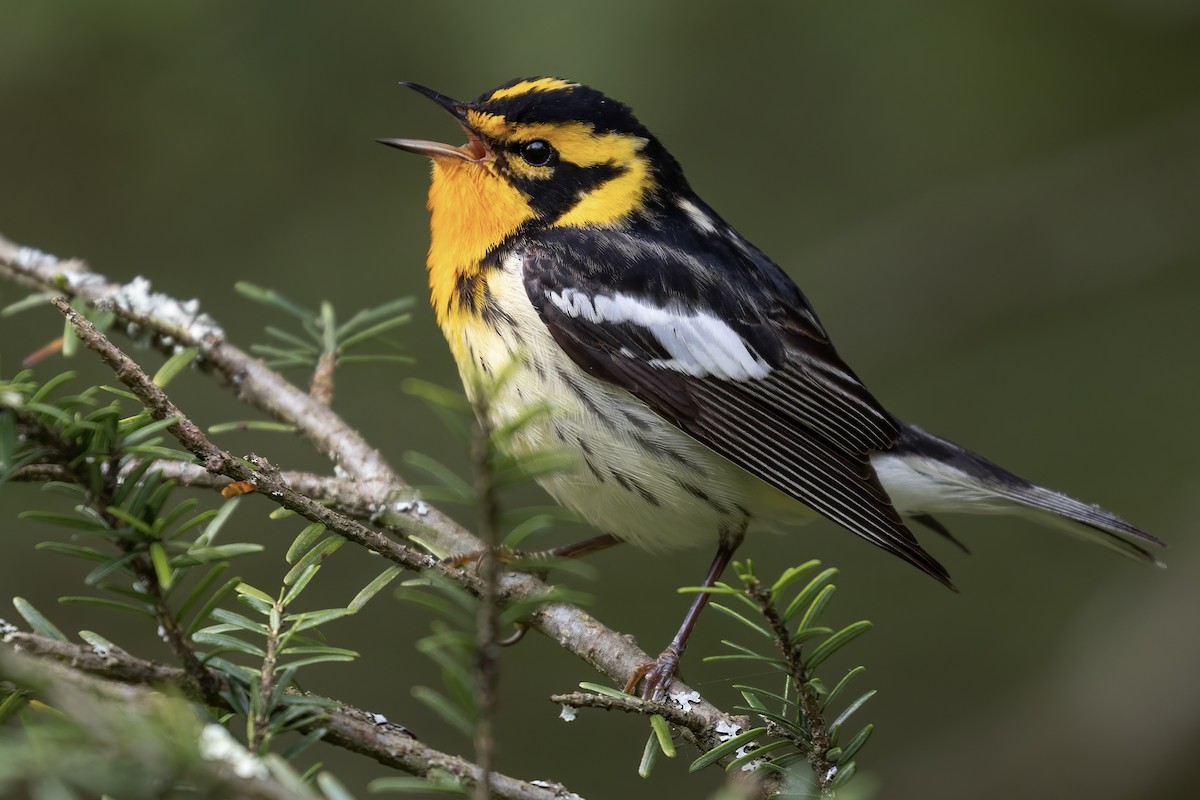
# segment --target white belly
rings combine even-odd
[[[508,374],[493,391],[488,407],[494,429],[525,415],[531,403],[545,403],[550,409],[520,428],[510,445],[517,454],[551,450],[568,455],[574,466],[538,480],[558,502],[572,509],[596,527],[650,551],[714,544],[722,532],[735,532],[765,520],[763,512],[786,509],[802,516],[807,509],[739,468],[667,422],[625,390],[590,377],[562,352],[528,299],[520,273],[520,258],[509,258],[504,267],[488,276],[489,293],[511,319],[497,319],[494,327],[474,326],[465,334],[459,365],[469,394],[480,379],[495,384],[496,376]]]

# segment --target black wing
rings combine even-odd
[[[773,262],[735,234],[717,235],[682,225],[669,229],[662,227],[594,232],[585,229],[551,230],[515,245],[524,254],[524,279],[529,298],[558,344],[586,372],[624,388],[673,424],[739,466],[852,531],[951,586],[947,571],[921,548],[892,505],[869,462],[870,452],[892,449],[900,432],[895,421],[875,400],[837,354],[804,296]]]

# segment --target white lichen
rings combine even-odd
[[[559,800],[583,800],[577,793],[566,791],[562,785],[554,782],[538,779],[528,781],[531,786],[533,786],[555,792],[555,797]]]
[[[751,772],[757,769],[767,761],[761,757],[747,762],[740,767],[740,771],[745,772]],[[745,748],[741,748],[738,752],[738,756],[742,755]]]
[[[194,342],[202,348],[210,347],[224,340],[224,331],[208,314],[200,312],[199,301],[194,299],[182,302],[163,293],[153,291],[149,279],[139,276],[98,302],[99,306],[155,320],[180,331],[185,338]],[[136,338],[141,332],[141,326],[131,322],[127,331],[131,337]],[[174,345],[174,338],[168,336],[167,346]]]
[[[54,269],[59,263],[59,258],[32,247],[23,246],[18,249],[15,259],[18,266],[27,269]]]
[[[19,633],[21,629],[1,618],[0,619],[0,643],[9,643],[15,634]]]
[[[738,725],[729,722],[725,720],[720,720],[715,727],[719,741],[724,742],[742,733],[743,729]]]
[[[101,286],[107,283],[105,276],[88,270],[84,263],[75,259],[62,260],[52,254],[28,246],[24,246],[17,249],[14,262],[19,268],[39,273],[42,278],[51,280],[57,285],[76,291],[85,286]]]
[[[200,754],[205,760],[221,762],[229,767],[235,775],[243,779],[256,778],[267,778],[270,772],[260,759],[246,749],[223,727],[211,722],[203,728],[198,742]]]
[[[575,708],[569,705],[563,704],[559,716],[565,723],[573,722],[577,716],[577,712]]]
[[[685,693],[681,691],[669,694],[669,700],[685,711],[690,711],[691,707],[702,702],[702,698],[698,691],[693,691]]]

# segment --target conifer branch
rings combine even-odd
[[[198,365],[227,384],[240,400],[289,425],[349,476],[349,480],[281,472],[264,459],[241,460],[215,445],[133,361],[63,300],[54,301],[87,346],[96,351],[157,419],[179,418],[168,431],[198,458],[200,468],[169,461],[162,466],[197,486],[220,480],[201,477],[199,471],[253,484],[264,496],[403,566],[437,571],[479,596],[482,582],[469,570],[454,570],[358,521],[364,518],[382,523],[395,533],[417,535],[449,553],[481,551],[484,543],[435,508],[412,500],[416,492],[396,474],[379,453],[333,411],[248,354],[225,341],[221,329],[192,303],[181,303],[163,295],[152,294],[136,280],[127,285],[114,284],[79,261],[63,261],[41,251],[17,246],[0,236],[0,277],[48,294],[55,292],[109,310],[134,338],[148,334],[153,345],[165,351],[179,345],[199,348]],[[638,666],[652,659],[629,638],[604,626],[584,610],[565,602],[544,603],[532,616],[529,624],[618,684],[623,684]],[[681,729],[684,737],[705,752],[719,743],[716,728],[744,725],[747,720],[725,713],[701,698],[690,703],[689,716],[703,723],[704,736],[696,726]],[[499,584],[501,602],[545,596],[550,587],[530,574],[506,574]],[[693,692],[678,680],[672,687],[685,695]],[[50,473],[27,467],[24,478]],[[314,497],[335,500],[333,509],[317,501]]]

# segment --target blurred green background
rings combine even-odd
[[[238,344],[261,340],[267,314],[231,291],[239,278],[280,289],[309,306],[327,298],[345,313],[398,295],[424,296],[426,163],[374,144],[375,136],[457,137],[450,120],[394,82],[409,79],[467,99],[511,77],[552,73],[588,83],[631,105],[682,162],[697,192],[798,279],[849,362],[893,412],[973,448],[1026,476],[1110,508],[1169,541],[1166,572],[1142,568],[1015,518],[948,518],[973,555],[931,541],[963,591],[958,596],[825,522],[792,536],[751,539],[742,551],[768,573],[815,556],[843,569],[831,622],[871,617],[878,627],[835,666],[865,663],[878,696],[861,715],[879,727],[859,763],[884,798],[1192,798],[1200,778],[1200,664],[1196,400],[1200,328],[1200,4],[1183,0],[730,4],[699,2],[530,3],[38,2],[0,1],[0,232],[18,242],[87,261],[116,280],[143,274],[171,295],[200,298]],[[500,768],[519,777],[559,780],[587,797],[706,796],[720,775],[684,776],[685,763],[664,763],[648,783],[634,775],[647,729],[642,721],[592,713],[565,727],[545,697],[596,675],[537,636],[504,653]],[[435,671],[411,646],[429,622],[386,597],[333,632],[365,654],[361,665],[326,669],[312,688],[385,714],[441,748],[469,749],[408,695],[412,683],[437,683]],[[465,472],[462,449],[399,385],[406,374],[457,386],[449,356],[424,304],[405,334],[416,368],[351,368],[340,374],[336,407],[398,466],[406,450],[429,452]],[[655,557],[615,551],[596,557],[595,614],[656,653],[674,630],[686,602],[673,589],[700,580],[711,552]],[[54,605],[56,595],[75,591],[82,569],[32,547],[47,532],[15,520],[17,510],[47,501],[29,486],[0,491],[0,594],[26,596],[70,631],[92,626],[140,653],[167,657],[153,638],[117,638],[108,618]],[[685,666],[688,679],[721,705],[735,702],[725,685],[756,677],[699,661],[735,629],[707,615]],[[61,326],[49,310],[0,321],[0,368],[6,376]],[[176,388],[176,400],[202,424],[245,417],[243,409],[195,375]],[[259,451],[284,468],[328,468],[292,438],[223,437],[236,452]],[[320,588],[342,603],[378,569],[378,562],[343,549]],[[267,501],[251,497],[239,513],[241,538],[283,543],[299,526],[266,521]],[[336,752],[321,757],[357,790],[385,769]],[[263,556],[249,573],[263,586],[283,575],[282,562]],[[73,367],[101,381],[104,373],[78,357]],[[3,284],[0,303],[22,295]]]

